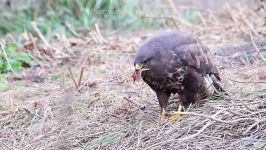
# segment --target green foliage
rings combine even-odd
[[[249,96],[266,96],[266,89],[260,89],[262,90],[257,90],[250,92],[245,95]]]
[[[3,76],[0,76],[0,92],[3,92],[7,90],[8,89],[7,82]]]
[[[253,148],[257,150],[258,149],[262,149],[265,145],[266,147],[266,142],[262,141],[258,141],[253,144]]]
[[[266,52],[261,52],[261,55],[260,55],[262,59],[266,61]]]
[[[183,15],[184,19],[190,22],[195,22],[198,18],[198,14],[197,10],[189,10],[191,11],[187,11],[184,15],[184,17]]]
[[[101,145],[105,145],[109,143],[114,142],[119,139],[119,137],[123,135],[126,130],[125,129],[121,129],[121,130],[110,133],[109,133],[102,135],[95,139],[90,142],[91,144],[85,149],[94,149],[96,146]]]
[[[225,96],[223,95],[215,95],[213,98],[216,100],[222,101],[225,100]]]
[[[18,47],[13,43],[9,44],[7,44],[5,48],[6,54],[7,54],[8,60],[10,64],[14,70],[15,71],[21,71],[23,67],[23,66],[27,66],[32,67],[36,65],[35,61],[32,60],[30,56],[26,53],[18,50]],[[11,67],[10,69],[3,53],[0,53],[0,73],[4,73],[10,71],[11,71]]]
[[[60,79],[60,75],[58,74],[54,75],[53,75],[48,78],[51,80],[56,81]]]
[[[112,29],[124,24],[130,24],[130,23],[140,19],[140,18],[135,12],[136,1],[134,0],[118,1],[120,0],[86,0],[72,1],[68,0],[46,1],[24,0],[20,0],[22,1],[17,1],[16,5],[12,7],[10,6],[6,6],[0,9],[1,16],[0,14],[0,34],[4,35],[11,32],[12,33],[14,32],[21,33],[25,30],[32,32],[31,21],[35,21],[40,29],[42,33],[46,35],[61,32],[68,34],[66,23],[70,23],[74,27],[82,27],[86,28],[90,25],[97,23],[105,27],[109,27]]]

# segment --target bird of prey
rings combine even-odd
[[[183,111],[181,110],[193,104],[198,108],[200,100],[219,92],[225,92],[217,82],[221,80],[217,69],[210,60],[209,53],[209,49],[194,35],[191,32],[179,30],[180,31],[165,31],[154,36],[145,41],[137,50],[134,62],[135,71],[133,74],[134,79],[142,77],[143,81],[148,84],[153,91],[155,91],[161,110],[160,119],[166,119],[166,109],[170,95],[175,93],[179,94],[180,104],[178,108],[178,112]],[[177,113],[169,118],[176,119],[182,117]]]

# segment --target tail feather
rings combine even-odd
[[[215,90],[214,94],[218,94],[221,93],[225,95],[229,95],[230,94],[226,93],[226,91],[221,87],[217,81],[218,80],[216,80],[212,78],[213,82],[213,87],[214,85]]]
[[[218,77],[207,75],[205,75],[204,78],[203,83],[201,87],[202,87],[201,98],[202,99],[212,96],[222,94],[220,93],[227,95],[228,95],[225,91],[219,84],[219,79],[216,78]]]
[[[217,82],[213,81],[213,85],[218,92],[225,93],[225,91]]]

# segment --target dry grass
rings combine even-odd
[[[149,87],[142,82],[133,83],[131,77],[135,49],[142,41],[140,37],[135,35],[112,37],[102,37],[98,31],[93,33],[88,37],[79,37],[74,40],[61,37],[61,47],[54,46],[60,55],[54,55],[57,65],[63,60],[67,65],[59,66],[45,70],[41,76],[45,77],[45,83],[36,83],[28,80],[14,81],[10,84],[10,91],[1,94],[0,125],[0,149],[7,149],[262,149],[266,147],[266,110],[265,61],[258,56],[247,57],[242,59],[250,49],[243,52],[236,51],[228,52],[218,51],[214,59],[222,75],[223,86],[231,96],[221,96],[204,102],[200,108],[191,109],[184,113],[184,118],[176,121],[166,121],[158,124],[159,107],[154,94]],[[211,24],[209,28],[200,28],[194,25],[192,29],[207,44],[215,51],[218,43],[220,45],[231,43],[233,36],[236,41],[240,41],[244,38],[249,37],[249,32],[244,32],[252,26],[262,27],[254,22],[249,18],[245,21],[237,21],[238,13],[230,13],[234,19],[227,18],[228,23],[224,24],[219,23]],[[79,86],[74,85],[66,66],[71,66],[74,78],[78,81],[81,67],[85,67],[83,74],[83,79]],[[168,111],[175,111],[179,99],[173,96],[168,107]],[[71,46],[71,42],[75,41],[75,46]],[[69,57],[74,55],[73,59],[68,61]],[[24,87],[18,90],[13,87]],[[75,53],[81,49],[83,53]],[[56,75],[60,79],[53,80]],[[249,61],[252,57],[256,61]],[[204,24],[209,23],[207,19]],[[234,10],[229,8],[229,12]]]

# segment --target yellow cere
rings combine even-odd
[[[136,64],[135,67],[136,70],[138,70],[142,69],[142,65],[140,64]]]

